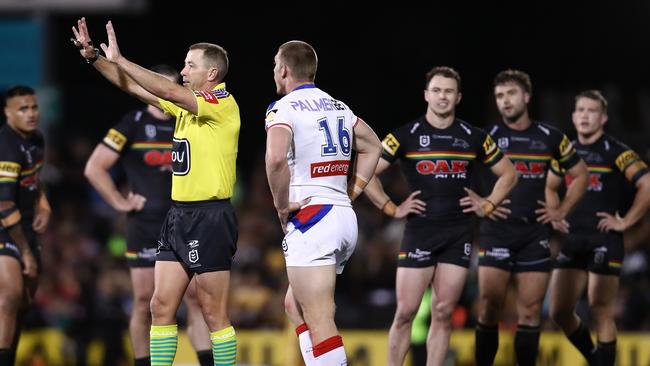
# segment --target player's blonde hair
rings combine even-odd
[[[316,53],[313,47],[307,43],[302,41],[294,40],[285,43],[279,47],[279,55],[280,59],[291,71],[294,78],[299,81],[314,81],[316,74],[318,61]]]

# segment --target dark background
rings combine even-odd
[[[272,76],[273,58],[279,44],[292,39],[306,40],[316,48],[319,58],[318,85],[350,106],[373,126],[381,137],[391,129],[416,117],[425,110],[422,94],[425,73],[435,65],[448,65],[457,69],[463,79],[463,99],[457,112],[460,117],[481,127],[496,118],[492,89],[492,77],[505,68],[517,68],[529,72],[533,82],[532,115],[562,127],[571,135],[570,118],[574,94],[588,88],[602,88],[612,104],[611,119],[612,130],[626,135],[634,129],[631,144],[644,152],[648,121],[644,111],[647,107],[650,58],[646,49],[650,43],[650,1],[602,2],[433,3],[423,6],[363,4],[321,2],[259,4],[215,2],[202,4],[191,2],[173,3],[155,1],[144,13],[131,15],[91,14],[87,16],[91,34],[96,43],[107,40],[104,25],[110,18],[115,26],[120,47],[125,57],[145,67],[167,62],[180,70],[189,45],[204,41],[220,44],[228,50],[231,63],[227,84],[240,105],[242,120],[239,161],[244,164],[258,156],[264,145],[263,117],[267,105],[276,98]],[[98,73],[86,65],[69,43],[70,29],[80,15],[51,15],[48,27],[49,41],[48,60],[50,81],[63,90],[63,120],[67,134],[87,134],[98,140],[109,126],[138,102],[107,83]]]

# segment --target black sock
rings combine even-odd
[[[11,360],[12,356],[12,350],[10,349],[0,349],[0,366],[13,366],[13,364]]]
[[[590,335],[589,330],[581,320],[578,328],[571,334],[567,336],[569,340],[582,354],[588,362],[592,362],[591,361],[592,354],[594,350],[594,344],[592,340]]]
[[[616,340],[609,342],[598,342],[597,348],[593,354],[593,361],[594,365],[603,366],[612,366],[615,364],[616,354]]]
[[[478,323],[475,332],[475,364],[478,366],[490,366],[492,365],[499,346],[498,331],[498,326],[496,325],[491,326]]]
[[[535,366],[538,353],[538,348],[540,332],[539,326],[528,326],[519,324],[517,330],[515,337],[515,352],[518,366]]]
[[[204,350],[200,351],[197,351],[197,357],[199,361],[200,366],[213,366],[214,364],[212,350]]]
[[[150,357],[145,357],[143,358],[136,358],[134,361],[134,366],[151,366],[151,361]]]

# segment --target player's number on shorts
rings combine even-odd
[[[319,129],[323,131],[326,139],[326,144],[321,145],[321,156],[327,156],[336,155],[338,151],[339,146],[343,155],[348,156],[351,150],[350,132],[345,127],[345,121],[344,117],[337,117],[338,144],[333,141],[332,136],[327,118],[319,120]]]

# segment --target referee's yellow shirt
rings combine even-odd
[[[194,91],[199,111],[195,115],[166,100],[159,99],[159,103],[165,112],[176,117],[176,124],[173,138],[172,157],[172,200],[182,202],[228,199],[232,196],[236,177],[236,162],[240,124],[239,108],[233,96],[226,91],[224,83],[220,83],[210,91]]]

